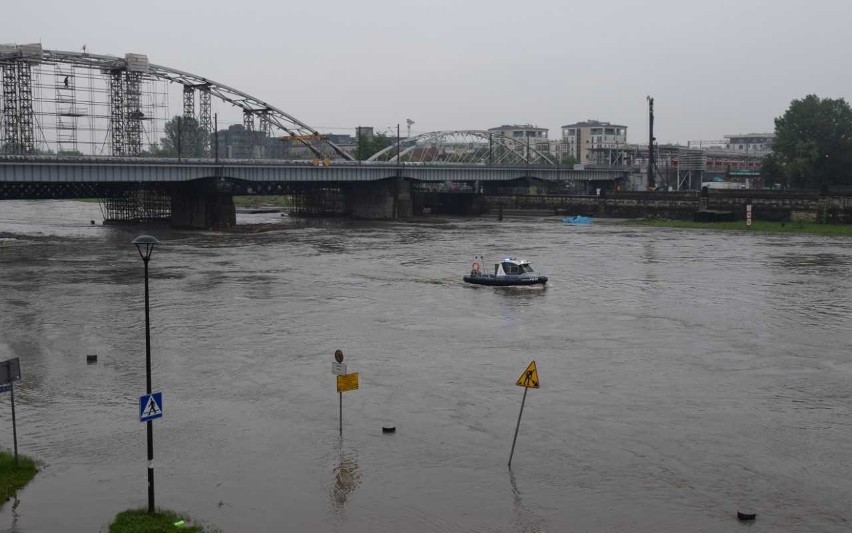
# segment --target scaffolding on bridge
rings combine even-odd
[[[158,221],[167,222],[171,216],[171,198],[168,192],[152,187],[141,187],[128,190],[118,190],[113,194],[107,194],[98,199],[102,215],[105,224],[129,224],[154,222]]]
[[[35,152],[48,154],[114,156],[141,156],[159,144],[168,115],[169,104],[167,83],[143,73],[117,69],[102,71],[61,62],[45,61],[33,69],[33,86],[36,92],[37,107],[32,115],[36,130]]]
[[[46,50],[39,44],[26,45],[0,45],[0,155],[83,155],[129,157],[153,155],[177,157],[173,130],[164,138],[166,121],[173,119],[169,112],[169,104],[178,89],[182,91],[178,117],[195,118],[199,134],[191,133],[200,146],[193,143],[191,157],[209,157],[331,159],[353,160],[352,155],[336,144],[337,139],[315,137],[319,132],[284,111],[246,93],[204,77],[168,67],[148,63],[146,55],[126,54],[122,57],[91,54],[84,47],[82,52]],[[242,132],[230,131],[228,150],[220,150],[218,138],[223,132],[213,132],[214,100],[239,114],[244,127]],[[158,150],[165,138],[169,140],[169,151]],[[293,136],[291,140],[283,141],[284,134]],[[217,149],[213,149],[214,135]]]
[[[341,187],[317,186],[304,186],[294,189],[291,193],[291,206],[290,210],[291,214],[302,216],[322,216],[343,215],[345,212],[345,198]]]

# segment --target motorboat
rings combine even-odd
[[[494,265],[493,273],[484,271],[482,259],[478,257],[473,261],[470,274],[463,277],[464,282],[473,284],[495,286],[521,286],[542,285],[546,284],[548,278],[535,272],[527,260],[506,257]]]
[[[576,216],[571,216],[563,218],[562,222],[563,222],[569,225],[577,225],[592,224],[592,218],[578,215]]]

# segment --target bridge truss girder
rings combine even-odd
[[[3,127],[3,152],[8,153],[15,154],[19,153],[19,137],[20,129],[19,125],[17,64],[9,62],[2,65],[2,75],[3,103],[2,113],[3,117],[2,121]]]
[[[126,88],[123,77],[124,71],[117,69],[110,72],[110,125],[112,152],[112,156],[126,156],[126,122],[125,118],[126,104]]]
[[[202,149],[205,156],[211,157],[211,138],[213,131],[211,96],[208,86],[201,86],[199,89],[199,126],[202,131]]]
[[[419,163],[441,161],[450,163],[486,164],[493,165],[540,164],[556,166],[554,162],[545,154],[524,142],[492,132],[481,130],[458,130],[456,131],[437,131],[425,133],[400,141],[399,146],[395,143],[369,157],[368,161],[412,162]]]
[[[195,87],[185,85],[183,88],[183,119],[195,119]]]
[[[31,62],[24,60],[9,60],[2,63],[2,86],[3,92],[2,105],[3,143],[2,152],[16,154],[31,154],[35,151],[32,79],[32,71]]]

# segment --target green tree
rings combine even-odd
[[[200,126],[196,119],[176,116],[171,120],[167,121],[164,127],[165,137],[161,137],[160,148],[155,144],[151,146],[149,153],[161,157],[176,157],[199,158],[206,157],[204,149],[204,141],[207,134]]]
[[[770,154],[762,159],[760,174],[760,178],[766,187],[771,189],[775,188],[775,184],[780,184],[783,189],[788,187],[784,173],[784,168],[779,161],[778,157],[774,154]]]
[[[356,160],[365,160],[374,154],[391,145],[391,142],[385,134],[381,133],[377,133],[369,136],[365,135],[360,136],[357,140],[355,155]],[[389,156],[389,158],[395,157],[395,153]]]
[[[775,119],[775,137],[769,171],[779,174],[784,185],[799,188],[817,188],[835,186],[852,186],[852,109],[844,99],[822,99],[813,94],[801,99],[794,100],[784,115]]]
[[[578,164],[579,160],[575,156],[571,154],[564,154],[561,160],[560,159],[560,164],[573,167],[573,165]]]

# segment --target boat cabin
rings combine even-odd
[[[527,260],[520,260],[513,258],[504,258],[501,262],[495,265],[495,276],[500,276],[511,275],[516,276],[535,272]]]

